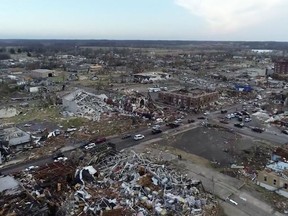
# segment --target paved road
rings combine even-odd
[[[121,150],[127,148],[140,144],[143,142],[161,137],[163,134],[158,134],[152,135],[151,129],[145,128],[147,129],[142,129],[137,132],[143,134],[145,137],[145,139],[137,141],[134,141],[133,138],[124,139],[124,140],[119,137],[114,138],[108,141],[115,143],[117,150]],[[52,156],[46,156],[35,160],[13,165],[0,169],[1,174],[9,174],[13,173],[18,172],[30,166],[40,166],[49,163],[53,162]],[[261,139],[265,139],[269,141],[278,143],[283,144],[287,142],[287,138],[282,136],[278,136],[271,134],[265,132],[260,134],[253,132],[249,129],[246,128],[242,129],[235,128],[234,126],[229,124],[230,125],[222,125],[228,128],[232,128],[239,133],[255,137]],[[197,121],[191,125],[198,124],[200,122],[206,121],[196,119],[204,114],[199,114],[195,115],[192,114],[187,116],[183,120],[183,125],[187,124],[187,120],[192,118]],[[65,156],[69,156],[70,152],[78,148],[84,144],[78,144],[69,146],[69,150],[65,151],[64,154]],[[236,109],[241,110],[242,105],[237,104],[232,106],[225,108],[229,112],[235,111]],[[162,132],[168,131],[172,133],[176,130],[181,130],[181,127],[176,129],[171,129],[166,126],[162,126]],[[214,119],[218,117],[220,111],[211,112],[208,116],[208,118]],[[217,123],[219,123],[217,119]]]
[[[120,136],[109,140],[108,141],[116,144],[116,149],[119,151],[123,149],[131,147],[142,143],[143,142],[161,137],[163,133],[153,135],[150,128],[146,128],[148,129],[143,129],[138,131],[137,133],[141,133],[146,137],[142,140],[136,141],[131,137],[127,139],[121,139],[121,137]],[[6,175],[18,172],[30,166],[42,166],[46,164],[54,162],[52,156],[47,156],[32,161],[28,161],[17,164],[11,165],[0,169],[0,172],[5,175]],[[69,146],[69,148],[65,147],[66,151],[62,153],[67,157],[69,157],[70,153],[76,149],[79,148],[85,144],[83,143],[80,143]],[[171,132],[175,131],[175,129],[171,129],[165,125],[160,129],[164,132],[171,131]],[[181,130],[181,126],[176,130]],[[192,123],[193,125],[198,124],[196,123]],[[134,135],[133,133],[132,136]]]
[[[226,124],[218,123],[220,122],[214,119],[211,119],[210,121],[218,124],[225,128],[229,129],[233,129],[237,133],[252,137],[256,138],[256,139],[269,141],[269,142],[278,144],[283,145],[287,143],[288,141],[288,136],[284,134],[278,133],[276,133],[276,134],[269,131],[265,131],[262,133],[253,132],[250,127],[245,127],[241,128],[235,127],[233,123]]]
[[[254,197],[249,193],[241,191],[242,186],[244,185],[243,182],[235,178],[222,174],[215,170],[195,164],[187,163],[183,160],[177,163],[184,168],[186,173],[193,178],[201,180],[203,185],[206,190],[215,195],[223,201],[225,202],[224,206],[225,206],[224,210],[229,207],[229,215],[241,215],[260,216],[283,215],[273,210],[270,205],[269,205]],[[230,199],[237,203],[236,204],[228,200]]]

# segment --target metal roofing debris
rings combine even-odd
[[[4,215],[10,213],[11,209],[19,214],[32,215],[40,215],[46,213],[61,215],[60,213],[68,215],[97,215],[110,216],[133,215],[137,216],[156,215],[198,215],[210,210],[215,212],[216,203],[212,195],[205,192],[203,187],[200,181],[189,178],[185,175],[180,174],[162,163],[154,163],[144,155],[134,153],[122,152],[115,155],[108,154],[101,160],[90,160],[99,162],[85,166],[76,168],[75,165],[69,164],[69,160],[61,163],[59,162],[36,169],[25,171],[17,176],[23,186],[24,190],[19,197],[14,196],[9,198],[15,200],[7,202],[2,196],[0,203],[8,203],[2,210]],[[94,156],[99,158],[99,154]]]
[[[14,179],[13,177],[9,176],[1,176],[0,179],[0,193],[5,192],[3,193],[7,195],[10,194],[16,194],[20,192],[20,187],[19,182]]]
[[[204,192],[200,181],[190,179],[186,176],[179,174],[162,164],[153,163],[141,155],[135,153],[131,154],[122,153],[118,155],[109,157],[96,166],[96,170],[92,169],[93,173],[97,173],[97,178],[90,173],[95,179],[91,184],[85,181],[82,175],[79,175],[81,185],[75,194],[75,201],[84,206],[83,211],[86,213],[98,214],[115,209],[121,209],[132,212],[136,215],[164,215],[171,213],[186,215],[195,215],[204,211],[204,207],[212,201],[211,197]],[[88,169],[84,167],[81,171],[77,170],[76,175]]]

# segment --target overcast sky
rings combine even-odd
[[[288,41],[288,0],[0,0],[0,38],[7,39],[17,39],[21,38],[26,39],[121,39],[186,40],[249,40]]]

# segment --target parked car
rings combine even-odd
[[[250,122],[251,120],[251,118],[246,117],[245,120],[245,122]]]
[[[91,142],[97,144],[99,144],[107,141],[106,137],[98,137],[90,141]]]
[[[182,119],[178,119],[174,121],[175,124],[179,124],[182,123]]]
[[[202,119],[202,120],[207,118],[203,117],[205,116],[201,116],[196,119]]]
[[[126,139],[131,137],[133,135],[129,134],[126,134],[122,136],[122,139]]]
[[[154,130],[160,130],[160,125],[155,125],[151,128]]]
[[[162,130],[160,129],[152,129],[152,134],[157,134],[162,133]]]
[[[232,114],[229,114],[225,116],[225,118],[230,120],[232,118],[231,115]]]
[[[221,114],[225,114],[229,111],[226,110],[221,110]]]
[[[97,145],[94,143],[90,143],[84,147],[86,148],[84,149],[88,150],[93,148]]]
[[[244,126],[244,124],[242,123],[235,123],[234,126],[236,127],[243,128]]]
[[[180,126],[181,125],[171,122],[173,123],[168,123],[165,125],[171,128],[176,128]]]
[[[244,115],[240,112],[236,112],[234,113],[235,117],[238,117]]]
[[[250,129],[255,132],[260,133],[264,132],[264,129],[256,127],[254,127]]]
[[[133,136],[135,137],[133,138],[135,141],[144,139],[145,137],[145,136],[141,134],[137,134]]]
[[[229,124],[229,122],[225,120],[221,120],[218,122],[225,124]]]
[[[196,121],[193,119],[188,119],[188,123],[194,123]]]
[[[287,136],[288,134],[288,130],[282,130],[282,133],[286,134]]]
[[[243,110],[242,113],[244,115],[250,116],[250,114],[246,111]]]

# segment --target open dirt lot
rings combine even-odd
[[[237,161],[237,156],[243,152],[244,149],[249,149],[257,144],[250,138],[243,137],[237,134],[217,128],[199,127],[194,129],[162,141],[158,143],[163,146],[176,148],[188,153],[194,154],[199,156],[205,158],[210,161],[215,162],[222,166],[227,166]]]

